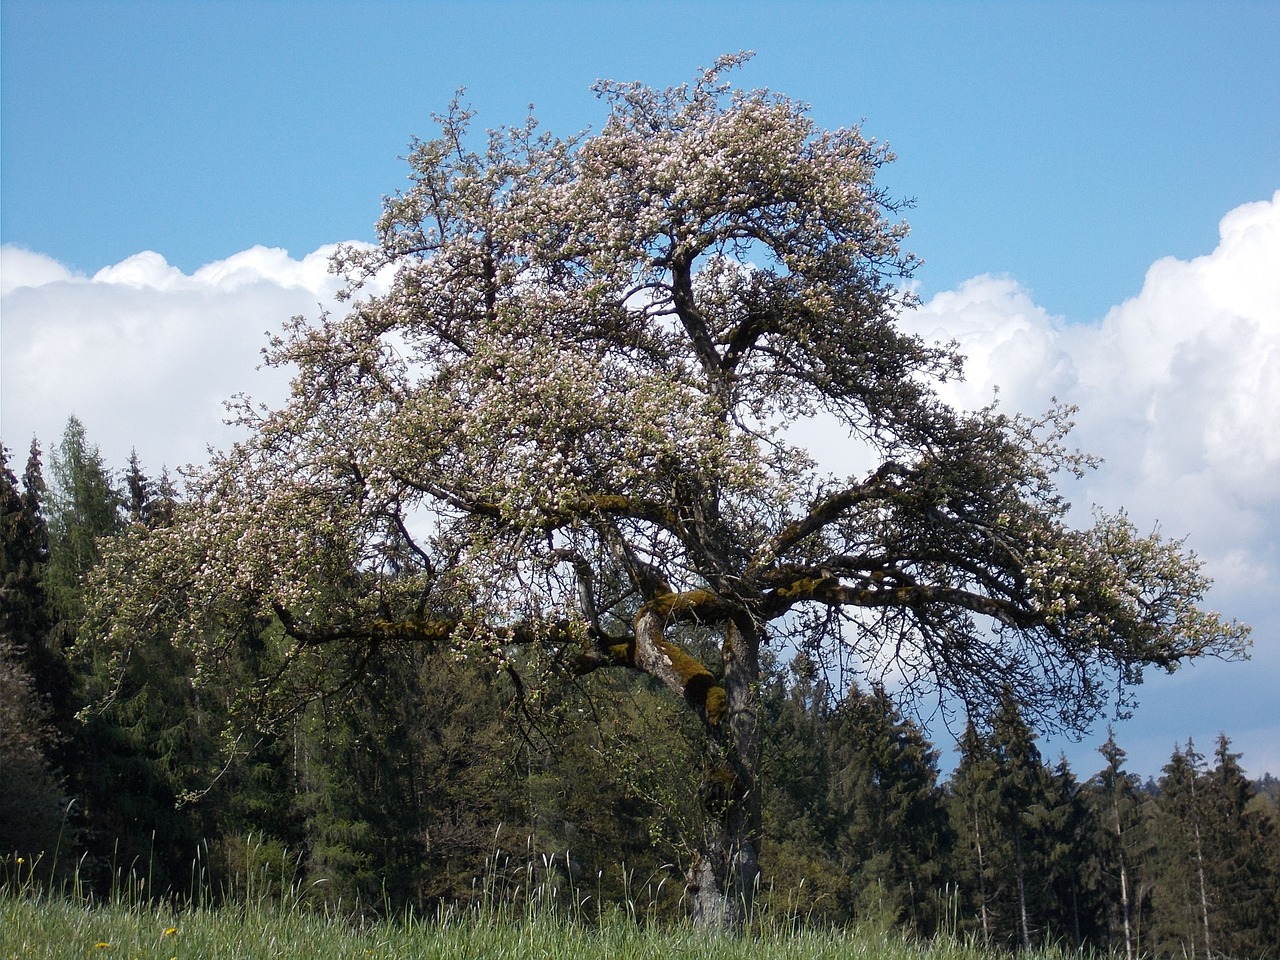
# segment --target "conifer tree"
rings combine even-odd
[[[1152,885],[1152,915],[1150,948],[1159,955],[1179,951],[1185,956],[1211,958],[1215,948],[1211,926],[1210,884],[1206,862],[1205,817],[1201,780],[1204,760],[1189,739],[1184,749],[1176,747],[1158,782],[1159,794],[1150,808],[1149,838]]]
[[[1202,776],[1200,794],[1204,811],[1205,868],[1211,890],[1213,949],[1217,954],[1235,957],[1261,957],[1280,948],[1280,903],[1275,896],[1276,884],[1268,858],[1273,824],[1250,804],[1255,794],[1239,763],[1240,754],[1230,751],[1230,742],[1225,734],[1218,737],[1214,755],[1215,765]]]
[[[1034,837],[1041,855],[1043,876],[1039,883],[1041,894],[1038,907],[1045,929],[1044,941],[1064,942],[1080,950],[1090,945],[1101,946],[1106,940],[1100,879],[1097,874],[1096,825],[1093,808],[1087,801],[1087,794],[1071,770],[1064,755],[1054,767],[1044,771],[1044,796],[1040,805],[1033,804],[1030,819]]]
[[[0,525],[0,598],[0,638],[8,642],[20,658],[50,721],[65,735],[73,712],[71,675],[66,662],[54,645],[54,615],[45,586],[49,561],[49,539],[45,512],[46,488],[41,467],[41,452],[38,442],[33,440],[20,486],[7,464],[8,452],[3,450],[3,480],[0,484]],[[65,758],[58,751],[53,759],[55,766],[63,764]]]
[[[831,769],[830,806],[834,822],[834,846],[843,873],[848,877],[851,914],[856,918],[870,916],[923,933],[936,928],[936,890],[941,885],[942,861],[949,841],[946,820],[937,785],[937,755],[916,725],[903,718],[882,685],[865,692],[854,685],[833,717],[828,742]]]
[[[998,830],[999,818],[998,769],[994,752],[974,721],[970,718],[958,746],[960,760],[949,782],[947,806],[951,826],[956,838],[953,849],[952,874],[956,882],[961,912],[961,931],[975,934],[989,947],[1002,939],[1007,920],[998,894],[1002,888],[1006,855],[1003,831]]]
[[[832,694],[816,662],[802,650],[785,667],[767,659],[761,693],[763,840],[766,868],[765,896],[772,910],[791,910],[809,921],[836,922],[848,918],[849,879],[838,863],[830,840],[834,824],[830,803]]]
[[[995,760],[999,818],[1011,845],[1013,893],[1018,941],[1022,949],[1028,951],[1032,948],[1032,929],[1043,918],[1036,915],[1039,898],[1036,891],[1043,879],[1038,840],[1040,836],[1033,817],[1035,807],[1043,807],[1045,796],[1045,773],[1034,734],[1025,723],[1012,696],[1006,696],[993,721],[991,739]]]
[[[546,698],[525,746],[530,771],[529,788],[530,816],[538,868],[547,883],[564,894],[570,885],[607,905],[624,905],[649,920],[678,916],[682,888],[673,866],[681,861],[703,831],[701,799],[681,774],[703,754],[702,731],[645,678],[596,672],[564,697]],[[596,717],[591,725],[574,722],[588,712]]]
[[[8,464],[8,451],[0,445],[0,856],[22,855],[29,864],[44,858],[42,870],[52,866],[63,821],[64,791],[57,769],[62,758],[54,709],[66,707],[68,686],[65,669],[48,648],[51,621],[41,579],[47,555],[44,521],[40,508],[39,447],[33,442],[22,489]]]
[[[9,451],[0,446],[0,601],[0,637],[31,658],[39,657],[45,645],[51,624],[41,576],[48,557],[47,534],[40,501],[42,486],[39,470],[39,446],[33,442],[23,490],[8,464]]]
[[[43,580],[54,615],[52,653],[69,668],[72,684],[69,713],[89,702],[95,707],[80,711],[80,721],[66,724],[67,752],[65,765],[86,850],[80,877],[105,889],[115,881],[112,871],[137,869],[159,888],[182,887],[191,877],[190,863],[202,831],[197,809],[179,809],[179,799],[196,771],[209,772],[216,728],[200,729],[189,679],[193,662],[189,652],[175,648],[154,624],[138,623],[129,635],[129,642],[110,651],[90,642],[74,647],[85,623],[84,591],[87,579],[101,560],[104,543],[126,531],[132,509],[137,511],[137,528],[146,529],[143,517],[151,517],[152,492],[135,455],[131,462],[128,496],[116,489],[110,470],[79,418],[70,417],[51,463],[48,502],[49,557]]]
[[[1083,813],[1070,769],[1048,770],[1013,697],[1006,697],[984,737],[971,722],[961,742],[961,760],[952,778],[948,799],[949,815],[957,837],[953,870],[972,929],[980,931],[985,942],[1028,951],[1044,941],[1085,940],[1091,925],[1083,918],[1088,909],[1081,886],[1081,867],[1070,848],[1083,827]]]
[[[1126,960],[1132,960],[1141,945],[1141,901],[1137,898],[1141,887],[1141,851],[1144,846],[1141,802],[1137,777],[1124,769],[1125,753],[1116,742],[1113,730],[1108,729],[1108,740],[1098,749],[1108,764],[1092,780],[1088,796],[1094,807],[1094,821],[1097,827],[1096,849],[1100,868],[1100,880],[1108,932],[1104,946],[1122,942]]]
[[[101,560],[101,538],[117,535],[123,528],[121,513],[122,497],[113,484],[110,473],[96,445],[89,444],[84,425],[73,415],[68,420],[59,446],[51,458],[48,511],[49,558],[45,574],[45,587],[58,620],[57,629],[60,647],[72,644],[84,615],[84,591],[87,575]]]

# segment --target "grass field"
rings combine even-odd
[[[231,960],[235,958],[272,958],[276,960],[521,960],[685,960],[983,960],[994,955],[950,940],[912,944],[893,934],[851,930],[769,929],[731,937],[715,936],[685,927],[641,926],[622,914],[598,923],[573,922],[552,916],[513,918],[490,912],[428,922],[412,919],[355,925],[343,918],[326,917],[299,906],[258,905],[241,908],[175,910],[144,904],[115,903],[91,906],[63,898],[0,895],[0,958],[65,960],[80,957],[197,960]],[[1055,952],[1028,955],[1043,960],[1066,955]]]

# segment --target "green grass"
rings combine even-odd
[[[913,944],[897,936],[847,930],[765,930],[748,935],[720,937],[686,927],[640,926],[623,915],[597,923],[572,922],[554,917],[508,918],[495,913],[465,914],[432,923],[414,919],[354,925],[346,919],[323,916],[298,905],[174,909],[124,901],[95,906],[43,895],[0,895],[0,960],[78,957],[198,960],[253,958],[328,960],[594,960],[622,957],[638,960],[934,960],[988,960],[995,955],[949,940]],[[1057,952],[1031,955],[1045,960],[1066,955]]]

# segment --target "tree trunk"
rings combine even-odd
[[[1190,809],[1193,831],[1198,901],[1204,937],[1204,951],[1206,960],[1212,960],[1213,955],[1211,946],[1209,909],[1200,823],[1200,813],[1196,793],[1196,772],[1194,765],[1190,772],[1189,784],[1190,790]],[[1191,744],[1188,740],[1187,756],[1192,757]],[[1191,955],[1195,956],[1194,938]]]
[[[1121,913],[1122,917],[1126,960],[1133,960],[1133,942],[1130,918],[1130,907],[1128,889],[1128,874],[1124,846],[1125,839],[1120,814],[1118,801],[1113,795],[1113,808],[1118,845],[1119,873],[1121,901]]]
[[[727,930],[740,927],[750,918],[759,877],[758,852],[761,810],[759,788],[758,685],[759,678],[758,655],[760,637],[758,627],[745,617],[727,624],[723,651],[724,667],[723,680],[726,714],[718,729],[713,727],[711,765],[702,789],[706,820],[702,849],[686,876],[693,923],[703,927]]]
[[[980,916],[984,947],[990,945],[990,926],[987,907],[987,896],[985,880],[985,867],[978,814],[975,808],[974,815],[974,833],[976,853],[978,864],[979,894]]]
[[[1030,952],[1031,946],[1028,911],[1025,889],[1025,873],[1022,844],[1022,832],[1020,823],[1015,819],[1014,835],[1016,884],[1019,916],[1019,929],[1022,948],[1024,952]],[[1019,819],[1021,814],[1016,814]]]

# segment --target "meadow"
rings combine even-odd
[[[116,899],[104,904],[79,903],[73,898],[36,895],[5,895],[0,901],[0,956],[6,960],[65,960],[72,957],[130,958],[135,960],[232,960],[236,958],[270,958],[274,960],[455,960],[599,960],[623,956],[635,960],[907,960],[984,960],[996,955],[950,938],[912,942],[895,933],[853,928],[807,928],[778,922],[736,935],[718,935],[680,925],[643,925],[622,912],[591,922],[550,914],[514,916],[503,910],[465,912],[430,921],[411,917],[358,924],[336,915],[326,916],[297,904],[263,904],[222,908],[196,907],[181,909]],[[1068,955],[1051,950],[1027,955],[1048,960]]]

